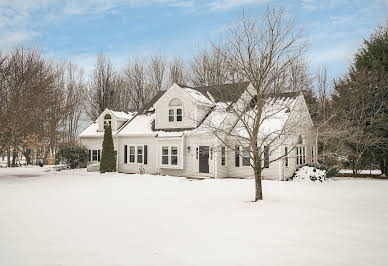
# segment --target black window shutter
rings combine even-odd
[[[240,166],[240,162],[239,149],[240,148],[237,144],[235,147],[235,166],[238,167]]]
[[[89,161],[91,161],[92,154],[91,156],[92,151],[90,150],[88,150],[89,155],[88,159],[89,157]]]
[[[98,150],[98,161],[100,161],[100,150]]]
[[[127,155],[128,157],[127,150],[127,145],[124,145],[124,163],[127,163]]]
[[[144,145],[144,164],[147,164],[148,158],[147,159],[148,155],[148,146],[146,145]]]

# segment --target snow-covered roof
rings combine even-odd
[[[182,89],[190,95],[190,96],[194,98],[196,102],[204,104],[212,104],[214,103],[201,93],[193,89],[189,88],[184,88]]]
[[[122,135],[144,135],[155,134],[155,133],[152,129],[152,122],[153,122],[155,118],[155,114],[140,114],[142,115],[138,115],[129,122],[118,134],[119,136]]]
[[[285,126],[291,112],[297,100],[297,97],[271,97],[266,99],[263,109],[261,119],[261,124],[259,129],[260,135],[265,136],[274,134],[278,134],[285,130]],[[256,117],[257,110],[255,108],[248,111],[242,115],[240,120],[236,124],[233,129],[232,134],[244,137],[248,137],[248,133],[245,126],[246,124],[252,128]]]
[[[116,118],[123,120],[128,120],[132,118],[136,113],[137,112],[131,112],[127,113],[120,111],[116,111],[110,110]]]
[[[98,131],[98,123],[96,122],[94,122],[86,128],[79,136],[80,137],[103,137],[104,135],[104,131]],[[112,135],[115,135],[118,131],[117,129],[116,131],[112,131]]]

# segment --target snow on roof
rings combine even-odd
[[[267,99],[264,105],[262,114],[261,119],[261,124],[259,130],[259,134],[262,136],[266,136],[281,133],[284,129],[286,123],[288,119],[290,113],[296,102],[297,97],[286,97],[276,98],[272,97]],[[233,135],[238,135],[244,137],[248,137],[248,133],[246,129],[242,120],[251,127],[253,127],[254,120],[256,116],[257,110],[255,109],[251,109],[245,113],[237,123],[233,129]]]
[[[204,104],[213,104],[213,102],[211,101],[205,96],[201,93],[193,89],[189,88],[183,88],[188,94],[196,100],[196,102]]]
[[[136,113],[137,112],[131,112],[127,113],[120,111],[116,111],[110,110],[116,118],[124,120],[128,120],[132,118]]]
[[[96,122],[94,122],[86,128],[79,136],[80,137],[103,137],[104,135],[104,131],[98,131],[98,123]],[[112,135],[114,135],[119,131],[112,131]]]
[[[122,135],[138,135],[155,134],[155,133],[152,129],[152,122],[153,122],[155,118],[155,114],[141,114],[143,115],[138,115],[131,121],[126,125],[124,127],[118,134],[119,136]]]

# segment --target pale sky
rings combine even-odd
[[[0,48],[6,50],[22,42],[26,47],[37,46],[42,48],[45,55],[72,61],[85,69],[87,74],[93,67],[97,53],[102,51],[110,57],[116,68],[123,66],[131,56],[145,56],[157,53],[161,53],[169,57],[178,56],[189,58],[209,40],[237,21],[244,8],[248,16],[262,15],[268,4],[272,7],[284,6],[288,14],[295,17],[296,25],[304,30],[304,37],[309,43],[307,58],[313,72],[323,65],[327,66],[330,78],[338,77],[346,71],[352,59],[352,55],[360,46],[363,39],[368,37],[378,26],[385,24],[388,16],[388,0],[303,0],[299,1],[255,0],[153,0],[146,1],[132,0],[84,0],[80,1],[32,0],[0,0]]]

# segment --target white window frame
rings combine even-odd
[[[250,161],[250,152],[249,147],[243,147],[241,153],[241,165],[242,167],[251,166]],[[244,162],[247,162],[248,165],[245,165]]]
[[[306,163],[306,159],[305,146],[297,146],[296,149],[296,154],[297,164],[298,166],[303,165]]]
[[[170,122],[174,122],[175,120],[175,108],[169,108],[168,113],[168,121]],[[172,120],[169,119],[172,117]],[[171,113],[172,110],[172,115]]]
[[[179,164],[179,147],[177,146],[171,146],[170,149],[170,162],[171,166],[178,166]],[[175,158],[176,156],[176,164],[174,163],[173,165],[173,157]],[[176,151],[176,154],[173,154],[173,150]]]
[[[162,146],[161,151],[161,165],[166,166],[170,165],[169,164],[169,160],[170,162],[169,158],[170,154],[169,150],[169,146]],[[167,157],[167,163],[163,163],[163,157]],[[167,154],[165,154],[167,155],[163,154],[163,150],[167,150]]]
[[[179,168],[182,158],[181,159],[180,145],[174,144],[169,144],[165,145],[161,145],[160,148],[160,167],[165,168]],[[175,156],[177,157],[177,164],[172,164],[172,157],[176,157]],[[163,164],[163,157],[167,157],[168,158],[168,162],[167,164]],[[177,155],[173,155],[172,153],[172,149],[176,147]],[[168,152],[167,155],[163,155],[163,149],[166,148]]]
[[[225,166],[226,164],[226,148],[227,147],[223,146],[221,148],[221,166]]]
[[[91,150],[92,154],[91,158],[91,162],[98,162],[98,150]],[[94,153],[95,151],[96,153],[96,154],[95,156]],[[94,160],[94,156],[97,158],[95,159]]]
[[[127,144],[128,146],[128,164],[138,164],[143,165],[144,163],[144,144]],[[142,157],[142,162],[138,162],[138,156],[141,155]],[[140,155],[138,152],[138,148],[141,147],[142,151],[142,152]],[[131,160],[131,155],[134,156],[134,160],[132,163]],[[135,148],[134,149],[134,153],[131,153],[131,147]]]

